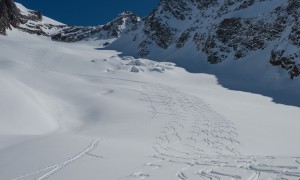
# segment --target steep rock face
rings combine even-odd
[[[159,52],[170,54],[173,52],[184,54],[198,54],[202,57],[205,56],[207,61],[212,64],[217,64],[226,61],[241,60],[245,59],[251,54],[261,51],[266,51],[269,55],[270,59],[262,59],[262,61],[267,61],[271,65],[278,66],[286,70],[291,78],[299,77],[300,65],[300,30],[299,20],[300,14],[300,1],[296,0],[284,0],[280,1],[264,0],[239,0],[235,1],[229,0],[224,1],[214,0],[161,0],[159,6],[148,16],[144,18],[143,23],[140,23],[139,27],[134,36],[128,35],[120,39],[115,42],[117,48],[119,42],[130,39],[136,44],[137,49],[136,54],[143,57],[152,57]]]
[[[126,31],[132,31],[136,29],[137,25],[140,20],[140,18],[131,12],[126,12],[122,13],[116,18],[112,21],[104,25],[93,27],[72,26],[68,26],[62,29],[59,33],[55,34],[52,36],[52,40],[67,42],[74,42],[93,39],[94,40],[110,40],[118,38],[121,34],[122,33]],[[106,41],[104,45],[106,45],[110,41]]]
[[[139,51],[136,53],[140,56],[145,57],[152,52],[147,48],[154,44],[163,49],[167,49],[173,44],[174,44],[181,30],[179,27],[183,24],[185,24],[191,20],[192,12],[195,7],[189,1],[167,0],[161,0],[161,1],[158,7],[152,11],[152,13],[144,19],[144,23],[139,27],[143,30],[139,30],[144,34],[137,34],[136,36],[142,37],[139,46]]]
[[[21,16],[19,11],[16,6],[13,2],[12,0],[0,0],[0,34],[5,35],[6,35],[6,29],[11,29],[11,26],[16,27],[21,22],[20,17]]]

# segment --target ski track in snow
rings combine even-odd
[[[40,176],[39,177],[35,179],[39,180],[43,180],[49,178],[57,172],[62,169],[66,166],[74,162],[87,155],[90,155],[90,152],[94,150],[96,148],[100,141],[98,138],[91,143],[91,145],[84,150],[73,157],[64,161],[50,166],[33,172],[31,172],[22,176],[16,178],[10,179],[13,180],[20,180],[31,176],[38,175]],[[40,173],[42,175],[39,175]]]
[[[249,180],[278,179],[292,179],[299,180],[300,176],[300,158],[294,157],[256,156],[243,155],[238,151],[241,144],[238,139],[238,132],[233,123],[211,109],[209,105],[199,98],[182,93],[163,85],[149,85],[145,88],[148,90],[147,99],[140,100],[150,102],[151,111],[152,115],[151,120],[163,118],[166,119],[165,126],[161,128],[161,132],[155,139],[153,147],[155,153],[152,155],[153,161],[144,163],[140,171],[133,173],[125,178],[130,179],[155,179],[165,172],[165,170],[173,167],[183,166],[179,169],[173,169],[174,177],[180,180],[193,179],[206,179],[210,180],[227,179],[245,179]]]
[[[119,130],[114,133],[105,139],[96,139],[92,142],[90,146],[89,146],[84,150],[71,158],[56,164],[48,166],[48,167],[40,169],[15,178],[10,179],[13,180],[20,180],[25,178],[32,177],[38,175],[39,175],[37,179],[36,177],[37,180],[42,180],[50,178],[53,175],[57,172],[61,170],[68,165],[69,165],[86,156],[89,156],[102,159],[104,157],[96,155],[90,153],[97,148],[100,142],[102,142],[102,143],[110,139],[115,138],[119,136],[123,135],[130,130],[129,128],[127,129]]]

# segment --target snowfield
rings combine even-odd
[[[300,180],[300,145],[299,140],[300,114],[299,107],[288,106],[274,103],[271,98],[260,95],[226,89],[221,86],[215,76],[204,74],[191,74],[169,62],[156,62],[145,59],[135,59],[131,57],[123,57],[120,52],[96,49],[80,43],[72,44],[53,42],[48,38],[31,35],[14,30],[6,37],[0,36],[0,152],[0,180],[42,180],[47,179],[64,180],[68,179],[77,180],[118,180],[147,179],[152,180],[225,179],[291,179]]]

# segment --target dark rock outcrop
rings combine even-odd
[[[6,29],[10,29],[13,27],[17,27],[21,22],[21,16],[20,12],[12,0],[0,0],[0,34],[5,35],[6,35]]]

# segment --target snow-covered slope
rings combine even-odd
[[[47,37],[32,35],[15,29],[8,32],[8,36],[0,36],[0,47],[1,51],[0,66],[0,179],[53,179],[58,180],[107,179],[111,180],[124,179],[223,179],[300,179],[300,145],[297,140],[300,135],[299,108],[276,104],[269,98],[253,94],[229,90],[222,87],[214,76],[205,74],[191,74],[173,64],[121,56],[117,51],[97,50],[85,44],[53,42]]]

